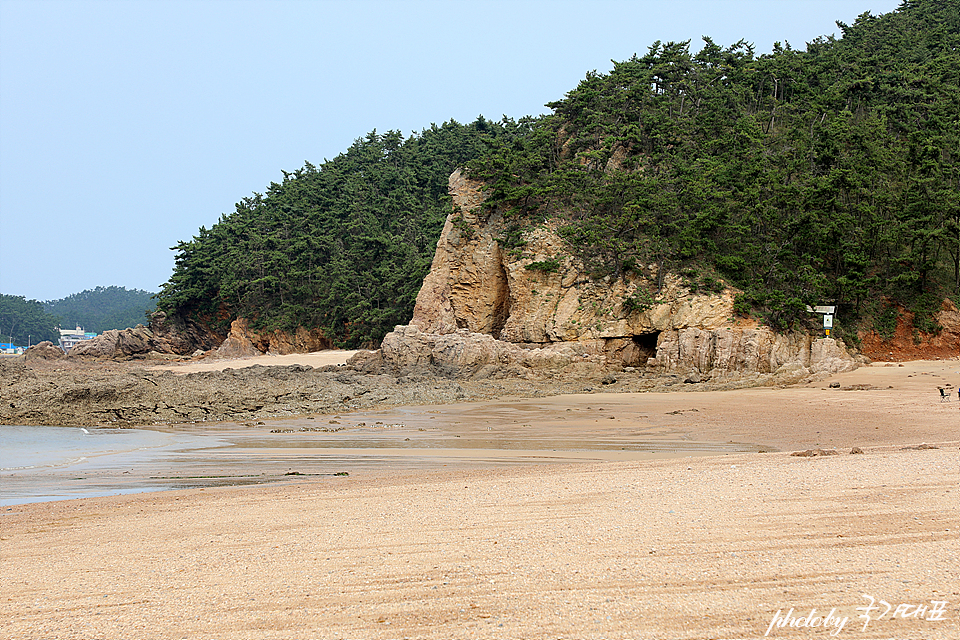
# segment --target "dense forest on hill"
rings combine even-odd
[[[881,16],[861,15],[854,25],[841,25],[842,39],[816,39],[802,52],[778,44],[772,54],[757,57],[744,41],[722,49],[707,38],[701,51],[692,54],[688,43],[654,43],[645,55],[615,64],[610,74],[591,74],[563,99],[549,105],[555,113],[542,119],[522,147],[507,148],[474,162],[476,173],[494,184],[490,205],[508,209],[518,230],[554,217],[572,252],[584,259],[597,276],[614,275],[652,263],[683,273],[710,289],[723,279],[743,290],[738,308],[759,310],[774,327],[785,327],[806,318],[806,306],[823,300],[838,304],[845,318],[884,314],[880,306],[896,302],[916,311],[922,329],[935,329],[929,320],[944,295],[960,292],[960,1],[907,0],[895,12]]]
[[[843,37],[813,39],[802,52],[778,43],[772,53],[758,56],[745,41],[723,47],[706,38],[698,53],[686,42],[653,43],[644,55],[615,63],[610,73],[591,73],[544,117],[435,126],[413,137],[372,133],[320,168],[309,164],[237,205],[237,210],[190,241],[178,244],[175,272],[158,297],[160,308],[224,326],[234,317],[247,316],[259,327],[319,326],[337,343],[348,347],[379,339],[395,325],[407,321],[449,205],[445,178],[462,165],[490,184],[488,206],[503,210],[508,222],[502,244],[522,254],[524,233],[537,224],[553,223],[595,277],[674,271],[684,274],[694,288],[716,289],[728,282],[743,291],[736,304],[741,312],[758,314],[778,329],[802,324],[807,304],[834,303],[847,321],[889,317],[899,305],[914,310],[920,330],[937,330],[931,318],[944,295],[960,296],[960,0],[905,0],[896,11],[880,16],[862,14],[853,25],[840,25]],[[656,276],[650,282],[650,298],[657,296]]]
[[[354,143],[346,152],[318,167],[308,164],[269,186],[265,194],[255,194],[238,203],[234,212],[190,240],[178,244],[174,274],[159,293],[158,308],[202,320],[223,331],[232,319],[246,316],[256,328],[292,330],[298,326],[319,327],[337,344],[352,346],[377,342],[396,325],[409,320],[418,290],[428,270],[451,202],[447,193],[449,173],[485,152],[493,139],[515,137],[520,127],[510,122],[494,123],[481,118],[466,126],[452,121],[405,138],[400,132],[372,133]]]
[[[66,329],[81,326],[87,331],[101,333],[108,330],[134,327],[138,324],[148,324],[147,314],[155,308],[154,294],[147,291],[116,286],[99,287],[74,294],[61,299],[44,302],[44,306],[50,314],[59,318],[61,326]]]

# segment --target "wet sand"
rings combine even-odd
[[[349,475],[286,476],[260,487],[216,487],[18,506],[0,512],[0,638],[762,638],[777,611],[849,618],[838,638],[952,639],[960,636],[960,405],[956,398],[960,361],[865,367],[811,387],[669,394],[600,394],[398,409],[270,422],[252,427],[217,425],[212,432],[240,439],[229,451],[236,469],[287,464],[292,450],[302,473],[327,473],[330,455],[347,462]],[[874,619],[863,631],[864,593],[897,605],[928,606],[922,616]],[[773,627],[768,638],[831,637],[828,629]],[[838,447],[841,456],[793,458],[789,450]],[[951,403],[940,403],[937,385],[953,384]],[[683,445],[703,446],[710,456],[684,456]],[[642,459],[654,442],[668,458]],[[939,448],[905,449],[926,442]],[[853,445],[867,453],[850,456]]]

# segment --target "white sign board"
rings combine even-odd
[[[828,313],[823,316],[823,324],[824,328],[833,328],[833,315]]]
[[[835,306],[818,306],[812,307],[808,306],[807,311],[812,313],[835,314]]]

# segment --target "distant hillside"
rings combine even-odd
[[[44,341],[51,341],[56,343],[59,339],[59,334],[56,327],[60,319],[46,312],[42,302],[34,300],[28,300],[21,296],[16,296],[5,294],[0,294],[0,342],[25,347]]]
[[[159,308],[224,332],[233,318],[247,316],[255,328],[319,327],[334,342],[347,347],[377,341],[396,324],[407,322],[449,206],[446,177],[459,166],[487,183],[487,207],[506,218],[500,246],[522,254],[529,231],[544,223],[556,227],[568,245],[559,251],[581,258],[593,279],[619,279],[626,273],[651,273],[648,296],[656,297],[665,272],[681,274],[692,289],[717,290],[731,284],[741,291],[736,308],[778,328],[799,327],[807,320],[806,305],[828,303],[839,306],[840,334],[853,337],[851,322],[869,323],[908,308],[921,331],[937,331],[932,317],[944,295],[960,295],[960,0],[905,0],[896,11],[880,16],[862,14],[853,25],[841,24],[842,38],[816,38],[802,51],[778,44],[772,54],[757,56],[747,42],[722,47],[706,37],[702,51],[691,53],[690,42],[654,42],[644,55],[615,63],[610,74],[591,73],[544,117],[437,126],[405,139],[400,133],[370,134],[333,160],[284,174],[284,181],[238,203],[236,211],[177,248],[175,272],[159,293]],[[558,261],[546,259],[538,268],[548,269]]]
[[[134,327],[138,324],[147,324],[146,314],[155,308],[153,293],[136,289],[130,290],[117,286],[100,287],[80,292],[58,300],[47,301],[43,303],[47,312],[59,318],[61,328],[83,327],[87,331],[101,333],[108,330]]]

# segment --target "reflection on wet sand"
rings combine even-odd
[[[305,477],[328,477],[367,470],[412,470],[442,467],[482,468],[509,465],[638,460],[771,450],[767,446],[736,442],[716,442],[698,438],[686,427],[670,424],[669,415],[645,413],[634,399],[620,398],[598,404],[583,396],[416,407],[295,418],[254,424],[205,423],[153,428],[178,437],[181,445],[158,450],[103,457],[63,469],[32,470],[5,477],[4,503],[11,503],[136,491],[274,482]]]

